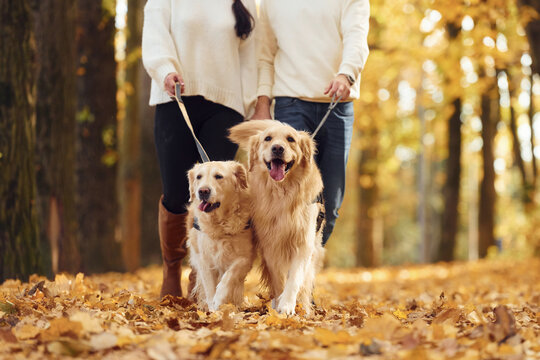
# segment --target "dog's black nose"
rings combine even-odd
[[[210,189],[208,188],[202,188],[198,190],[199,196],[200,199],[205,201],[209,199],[210,195]]]
[[[280,145],[273,145],[271,149],[273,154],[279,156],[281,156],[283,154],[284,150],[284,148]]]

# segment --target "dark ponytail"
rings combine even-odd
[[[244,40],[249,36],[253,29],[254,25],[254,18],[243,4],[241,0],[233,0],[232,9],[236,19],[235,30],[238,37]]]

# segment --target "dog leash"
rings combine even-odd
[[[311,137],[313,140],[320,129],[324,124],[332,111],[334,109],[341,99],[341,96],[338,97],[337,100],[335,99],[336,95],[335,92],[333,96],[332,95],[332,100],[325,115],[313,133],[312,133]]]
[[[210,160],[202,145],[196,136],[188,115],[183,101],[181,95],[181,85],[177,82],[175,85],[175,94],[174,98],[176,101],[179,107],[185,121],[187,125],[190,130],[196,145],[198,151],[202,161],[205,162],[209,162]]]

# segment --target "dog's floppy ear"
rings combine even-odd
[[[238,163],[235,168],[234,173],[235,177],[236,175],[238,185],[243,189],[246,189],[248,185],[247,182],[247,173],[245,168],[242,164]]]
[[[195,178],[195,168],[193,168],[189,170],[187,174],[189,183],[189,192],[190,196],[189,197],[189,201],[190,203],[194,200],[195,196],[194,187],[193,183]]]
[[[260,140],[258,136],[254,136],[250,138],[250,139],[248,147],[249,148],[248,153],[248,170],[251,171],[255,165],[256,160],[257,162],[258,156],[258,151],[260,144]]]
[[[248,120],[236,125],[229,129],[229,134],[228,138],[233,142],[239,145],[244,149],[249,150],[249,140],[252,136],[256,135],[270,127],[280,123],[275,120]]]
[[[299,131],[300,137],[299,145],[302,152],[302,159],[306,164],[310,164],[313,160],[313,157],[315,153],[315,145],[314,141],[308,133],[303,131]]]

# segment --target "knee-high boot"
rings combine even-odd
[[[160,299],[166,295],[182,296],[181,281],[181,266],[183,258],[187,255],[186,242],[186,217],[187,213],[177,214],[172,213],[167,210],[162,203],[163,195],[159,202],[159,207],[158,218],[160,243],[163,262],[163,280],[160,295]]]

